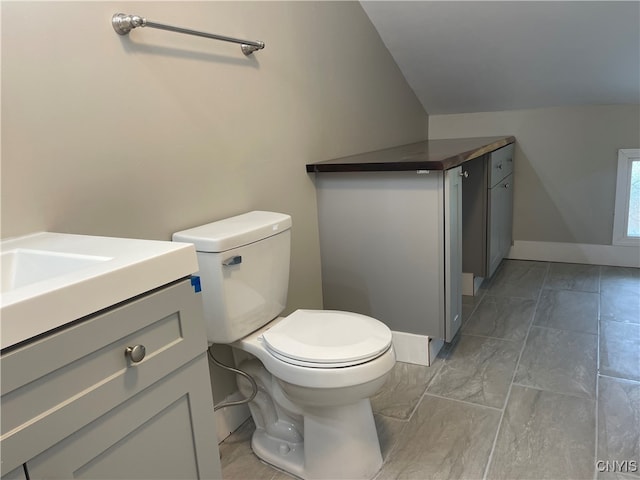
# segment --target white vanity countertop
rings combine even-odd
[[[2,292],[0,296],[0,348],[4,349],[75,320],[197,272],[198,266],[194,245],[185,243],[40,232],[25,236],[3,240],[1,244],[2,258]],[[32,277],[20,281],[14,280],[23,272]],[[37,269],[42,265],[31,266],[40,263],[44,264],[44,274]]]

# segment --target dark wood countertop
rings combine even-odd
[[[465,162],[515,142],[515,136],[502,136],[500,137],[484,137],[428,140],[371,152],[344,157],[306,165],[306,171],[314,173],[329,172],[387,171],[433,170],[445,170],[456,167]]]

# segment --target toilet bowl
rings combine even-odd
[[[252,450],[262,460],[303,479],[341,479],[372,478],[382,465],[382,458],[369,398],[381,388],[395,363],[391,332],[387,326],[373,318],[355,313],[329,310],[297,310],[285,317],[278,316],[285,308],[288,283],[291,217],[273,212],[251,212],[174,234],[173,240],[195,243],[198,256],[208,343],[223,343],[245,353],[246,358],[238,365],[256,381],[259,391],[249,406],[256,428],[252,438]],[[240,393],[249,396],[252,390],[247,380],[238,378]]]
[[[259,388],[267,394],[259,397],[250,405],[257,431],[252,438],[252,450],[264,461],[303,478],[372,478],[381,466],[382,459],[369,399],[381,388],[395,363],[395,356],[391,342],[391,334],[384,336],[387,327],[371,318],[345,312],[298,310],[288,317],[279,317],[260,330],[232,344],[232,346],[252,355],[259,361],[251,360],[243,362],[239,367],[257,377]],[[370,324],[371,330],[364,328],[345,339],[335,327],[346,318],[359,324]],[[241,383],[241,392],[250,395],[249,385]],[[326,345],[331,338],[338,340],[339,346]],[[317,359],[313,356],[314,346],[317,350]],[[304,323],[312,324],[305,330]]]

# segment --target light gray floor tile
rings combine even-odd
[[[639,268],[602,266],[601,269],[601,293],[620,293],[640,295],[640,270]]]
[[[601,320],[614,321],[629,323],[640,324],[640,294],[621,292],[617,292],[612,290],[608,290],[601,294],[601,299],[600,316]]]
[[[640,476],[640,383],[605,377],[599,377],[598,415],[598,447],[597,460],[610,463],[603,465],[608,469],[625,466],[615,464],[616,461],[621,462],[625,461],[634,462],[637,467],[635,474]]]
[[[521,479],[584,479],[593,478],[594,470],[595,438],[595,402],[590,400],[513,385],[501,426],[487,478],[512,480]]]
[[[535,300],[515,298],[505,298],[486,296],[478,306],[476,310],[462,329],[463,333],[478,335],[516,341],[523,341],[525,337],[532,319],[535,307]]]
[[[560,263],[551,263],[548,275],[544,284],[544,288],[559,290],[569,290],[599,293],[599,287],[600,267],[591,265]]]
[[[640,380],[640,325],[617,322],[600,321],[600,373],[604,375],[635,380]]]
[[[594,267],[506,260],[491,281],[485,282],[477,297],[463,297],[464,312],[462,332],[441,350],[436,368],[405,364],[397,364],[389,382],[372,401],[376,426],[385,463],[377,478],[458,478],[481,479],[487,466],[501,411],[471,403],[479,399],[491,405],[491,385],[500,385],[500,398],[506,383],[485,381],[510,364],[510,358],[500,366],[500,345],[510,343],[498,338],[522,342],[527,332],[531,328],[515,380],[538,389],[512,384],[505,416],[487,478],[574,479],[640,480],[639,472],[597,472],[595,459],[624,461],[620,456],[638,457],[638,390],[640,383],[600,376],[597,406],[595,394],[597,335],[566,329],[583,329],[581,309],[592,302],[591,296],[581,296],[581,292],[592,288]],[[632,377],[640,374],[640,268],[600,267],[600,352],[602,373]],[[224,479],[289,480],[293,477],[261,462],[251,451],[250,438],[255,426],[249,421],[220,445]],[[435,375],[446,363],[448,367],[437,386]],[[595,408],[598,412],[598,451],[596,456]],[[592,331],[593,321],[590,313],[587,331]],[[462,401],[444,398],[456,394]],[[436,385],[440,393],[429,393]]]
[[[427,387],[429,383],[441,367],[443,363],[442,359],[436,359],[433,366],[429,367],[401,362],[397,362],[382,389],[371,399],[372,409],[374,413],[405,420],[409,418]]]
[[[377,478],[378,480],[389,479],[481,479],[490,453],[500,416],[500,412],[493,409],[430,396],[426,394],[412,419],[404,430],[391,458],[386,462]]]
[[[462,325],[464,326],[469,320],[472,314],[476,308],[477,307],[476,305],[466,304],[462,303]]]
[[[530,331],[514,381],[519,384],[545,390],[595,399],[597,343],[597,336],[589,334],[552,329],[533,326]]]
[[[539,301],[534,320],[534,325],[549,327],[570,331],[589,333],[595,335],[598,331],[598,307],[599,295],[595,293],[590,293],[578,291],[556,290],[543,290]]]
[[[539,292],[542,287],[548,268],[549,264],[544,262],[525,261],[513,260],[505,260],[494,275],[489,288],[487,295],[505,297],[515,297],[537,299]]]
[[[472,305],[474,306],[478,304],[486,294],[488,290],[490,281],[485,279],[477,290],[476,295],[472,296],[462,295],[462,305]]]
[[[497,408],[503,408],[521,348],[521,343],[491,338],[463,335],[454,347],[453,346],[438,375],[427,389],[429,393]]]
[[[395,445],[401,437],[403,430],[407,423],[408,422],[388,417],[382,415],[374,414],[374,418],[382,455],[384,462],[388,459]]]
[[[278,471],[270,466],[260,461],[253,452],[250,446],[251,437],[255,429],[255,425],[251,418],[239,428],[219,445],[222,475],[225,480],[265,479],[271,479]]]

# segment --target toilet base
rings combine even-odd
[[[304,442],[294,443],[274,438],[263,429],[256,429],[252,439],[252,447],[256,455],[269,464],[306,480],[325,479],[371,479],[382,466],[382,459],[374,420],[369,399],[364,399],[354,404],[328,408],[310,408],[302,413],[304,420]]]
[[[272,437],[264,429],[256,429],[252,437],[251,446],[254,453],[262,460],[284,471],[299,477],[304,478],[303,466],[304,464],[304,443],[291,443]]]

